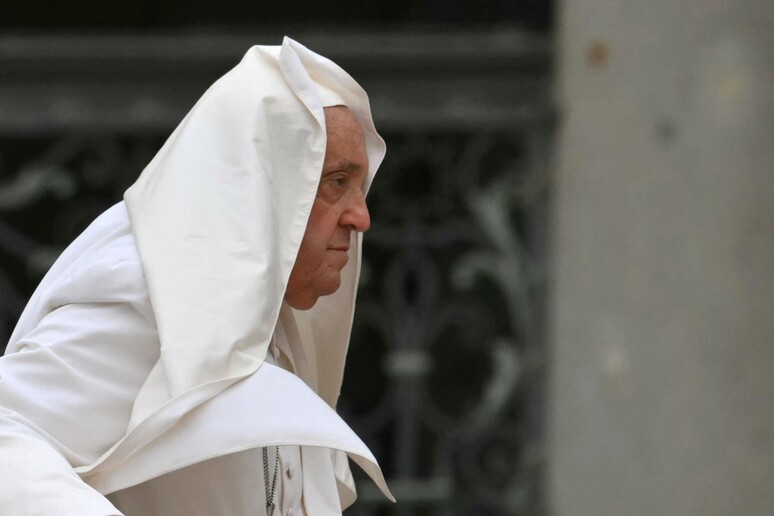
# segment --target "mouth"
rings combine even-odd
[[[348,263],[349,259],[348,251],[349,249],[345,247],[339,248],[329,248],[328,250],[332,252],[332,263],[336,268],[340,270],[342,268]]]

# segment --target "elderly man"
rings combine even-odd
[[[280,47],[252,47],[240,63],[206,92],[118,204],[99,217],[62,255],[47,274],[25,310],[0,365],[0,515],[104,516],[306,514],[338,514],[356,498],[346,455],[359,464],[391,499],[373,454],[335,413],[351,326],[360,260],[361,235],[371,224],[364,197],[384,153],[384,144],[374,128],[365,92],[337,65],[287,38]]]

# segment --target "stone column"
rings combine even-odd
[[[549,419],[549,501],[554,516],[774,515],[774,2],[754,0],[567,0],[559,6],[558,97],[561,122],[555,180],[551,333],[552,351]]]

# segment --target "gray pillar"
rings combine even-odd
[[[555,199],[552,290],[552,372],[549,419],[549,496],[554,516],[774,515],[774,2],[763,0],[618,0],[567,0],[560,6],[558,89],[561,119]]]

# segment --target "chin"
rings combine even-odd
[[[297,298],[298,297],[285,298],[285,302],[294,309],[297,310],[305,311],[313,308],[319,298],[317,297],[307,296],[309,297]]]
[[[297,309],[295,310],[306,311],[312,309],[316,304],[318,299],[315,299],[307,303],[305,303],[299,306],[294,306],[293,308]]]
[[[324,288],[321,289],[321,295],[325,296],[330,295],[336,292],[340,288],[341,284],[341,277],[339,272],[336,272],[334,277],[326,284]]]
[[[338,290],[341,284],[341,280],[338,275],[334,281],[327,282],[313,292],[307,292],[301,295],[289,296],[291,297],[286,296],[285,299],[288,305],[297,310],[308,310],[314,307],[319,299],[321,297],[333,294]]]

